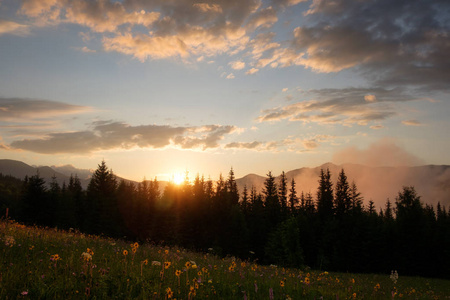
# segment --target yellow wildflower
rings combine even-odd
[[[192,265],[190,261],[187,261],[185,264],[186,268],[189,269]]]
[[[283,287],[285,286],[285,283],[282,279],[280,282],[280,286]]]
[[[172,298],[173,296],[173,292],[169,286],[166,290],[166,292],[168,299]]]
[[[171,262],[165,262],[164,264],[164,268],[167,269],[171,266]]]
[[[182,272],[180,270],[176,270],[175,274],[178,278],[180,276]]]
[[[126,256],[128,255],[128,251],[127,250],[123,250],[123,255]]]
[[[139,246],[139,245],[136,241],[132,246],[132,247],[137,249]]]

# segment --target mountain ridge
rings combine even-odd
[[[450,207],[450,165],[432,165],[393,167],[388,166],[376,167],[350,163],[338,165],[328,162],[316,167],[302,167],[285,172],[288,182],[288,189],[293,178],[296,183],[296,190],[299,197],[301,192],[310,193],[315,197],[321,169],[330,169],[332,183],[336,183],[339,173],[343,168],[350,184],[354,180],[366,203],[372,199],[377,207],[384,207],[387,199],[393,202],[403,186],[414,186],[425,203],[435,206],[439,202],[446,207]],[[26,176],[32,176],[38,173],[49,185],[54,175],[61,186],[64,182],[68,184],[70,175],[77,175],[85,189],[90,181],[87,169],[79,169],[70,165],[59,167],[51,167],[45,166],[33,167],[21,161],[6,159],[0,159],[0,173],[22,179]],[[245,185],[250,192],[252,185],[258,193],[263,191],[264,183],[266,176],[251,173],[235,180],[241,194]],[[160,192],[164,192],[167,181],[160,181]],[[118,176],[119,180],[123,179],[129,182],[138,183]],[[276,178],[278,183],[279,175],[273,174]],[[77,171],[81,171],[82,176],[78,176]]]

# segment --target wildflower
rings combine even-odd
[[[353,284],[355,284],[355,279],[353,277],[351,280],[352,285]]]
[[[161,262],[157,261],[152,261],[152,266],[161,266]]]
[[[145,260],[141,262],[145,265],[149,264],[148,263],[148,259],[145,259]]]
[[[21,295],[24,296],[28,295],[28,291],[25,291],[21,292]]]
[[[274,299],[274,295],[273,290],[271,287],[269,290],[269,299],[272,300]]]
[[[241,262],[241,267],[244,268],[246,267],[246,263],[245,262]]]
[[[356,299],[356,293],[353,293],[352,295],[353,299]]]
[[[380,289],[380,285],[378,282],[374,287],[374,291],[376,292]]]
[[[132,246],[132,247],[137,249],[139,246],[139,245],[136,241]]]
[[[166,290],[167,297],[169,298],[169,299],[173,297],[173,292],[169,286]]]
[[[60,258],[58,254],[53,254],[55,255],[51,255],[50,260],[52,261],[56,261],[60,260]]]
[[[83,259],[83,260],[87,262],[92,260],[92,255],[90,253],[84,252],[83,252],[81,256]]]
[[[304,279],[304,283],[308,285],[310,284],[310,280],[309,277],[307,277]]]
[[[285,283],[282,279],[280,282],[280,286],[283,287],[285,286]]]
[[[87,253],[91,255],[92,257],[94,254],[93,250],[89,249],[91,248],[87,248]]]
[[[169,254],[169,250],[166,249],[165,252],[166,256],[167,255]]]
[[[176,270],[175,274],[178,278],[180,276],[182,272],[180,270]]]
[[[185,266],[188,270],[192,265],[193,264],[189,261],[188,260],[185,264]]]
[[[171,266],[171,262],[165,262],[164,264],[164,268],[167,269]]]
[[[128,251],[127,250],[123,250],[123,255],[126,256],[128,255]]]
[[[258,291],[258,286],[256,282],[254,283],[255,289],[255,293],[259,292]]]

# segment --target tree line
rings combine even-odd
[[[267,175],[261,193],[253,187],[244,187],[242,191],[238,190],[233,168],[225,179],[221,174],[216,182],[197,175],[192,183],[187,177],[181,185],[170,183],[161,192],[157,179],[137,184],[123,180],[119,181],[103,160],[93,174],[87,189],[83,189],[77,175],[71,176],[69,182],[60,186],[54,177],[49,185],[37,174],[22,180],[0,174],[0,205],[1,213],[24,223],[67,229],[74,228],[86,233],[180,246],[221,255],[232,255],[262,263],[291,267],[306,267],[331,271],[352,272],[377,272],[388,273],[395,268],[402,274],[450,278],[450,214],[439,203],[436,208],[423,203],[413,187],[403,187],[393,203],[387,198],[385,208],[376,209],[373,200],[364,205],[363,198],[354,182],[350,183],[342,168],[335,185],[331,180],[331,171],[322,169],[319,178],[319,186],[315,194],[301,192],[294,179],[289,181],[283,171],[278,180],[270,171]]]

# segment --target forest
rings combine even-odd
[[[0,206],[2,218],[9,218],[25,224],[57,228],[136,241],[167,245],[175,245],[202,252],[209,252],[223,256],[234,256],[263,264],[344,272],[375,273],[390,273],[393,269],[404,275],[416,275],[432,277],[450,278],[450,213],[439,203],[436,208],[423,202],[412,186],[401,187],[394,202],[387,199],[384,207],[376,209],[372,200],[366,206],[355,182],[349,182],[344,170],[340,172],[336,183],[332,183],[330,171],[322,169],[318,179],[319,186],[315,194],[300,192],[301,184],[287,178],[284,172],[277,178],[269,171],[262,192],[256,191],[254,187],[244,187],[243,191],[238,191],[233,168],[225,179],[221,174],[218,181],[207,180],[199,175],[191,182],[187,176],[185,182],[179,185],[170,182],[162,192],[156,179],[137,184],[117,178],[103,160],[93,174],[87,189],[83,189],[77,175],[72,175],[69,181],[61,186],[54,180],[48,184],[38,174],[22,179],[0,174]]]

